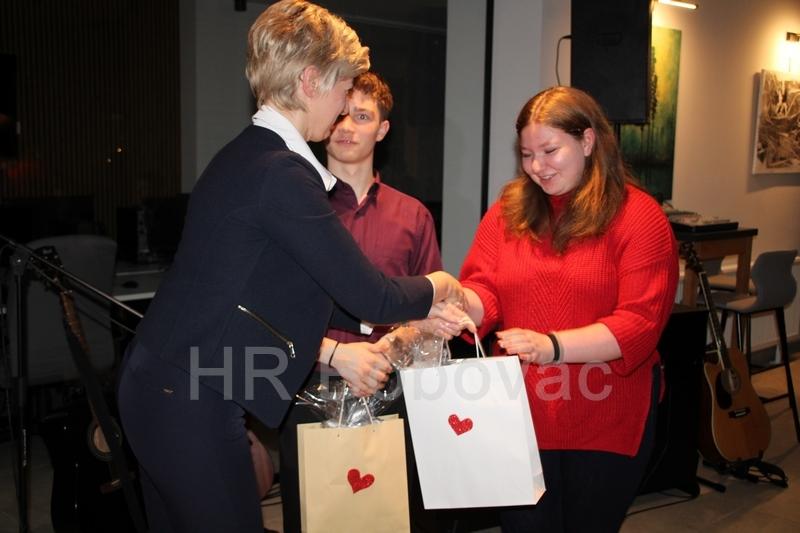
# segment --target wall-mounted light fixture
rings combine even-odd
[[[787,32],[784,50],[785,58],[788,72],[792,73],[797,69],[797,65],[800,64],[800,33],[791,32]]]
[[[676,0],[658,0],[658,4],[659,3],[676,7],[679,7],[688,9],[693,10],[697,9],[698,5],[693,2],[682,1]]]

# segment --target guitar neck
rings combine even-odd
[[[83,329],[82,324],[78,315],[73,295],[70,291],[62,289],[59,293],[59,297],[62,309],[65,324],[67,327],[67,332],[78,345],[84,354],[89,354],[89,347]]]
[[[698,278],[701,291],[709,312],[709,320],[712,338],[716,352],[719,358],[720,364],[723,369],[732,367],[731,365],[726,346],[724,342],[723,334],[709,285],[707,274],[701,267],[695,271]]]

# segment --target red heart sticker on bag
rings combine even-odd
[[[348,471],[347,476],[348,482],[350,483],[353,494],[369,487],[373,484],[375,479],[372,474],[366,474],[362,477],[358,469],[353,468]]]
[[[473,427],[473,423],[470,418],[466,418],[462,420],[455,414],[451,414],[448,418],[448,421],[454,432],[458,435],[460,435],[471,430]]]

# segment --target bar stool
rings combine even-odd
[[[708,283],[709,288],[713,291],[727,291],[736,292],[736,274],[722,272],[722,266],[723,258],[703,261],[704,269],[707,275]],[[749,294],[755,294],[755,287],[751,278],[749,282]]]
[[[757,257],[751,272],[751,277],[755,287],[755,296],[750,296],[719,292],[712,294],[716,307],[722,311],[721,324],[723,331],[728,313],[733,313],[736,318],[732,334],[732,344],[744,349],[749,369],[752,363],[751,326],[751,315],[766,312],[774,312],[779,338],[781,362],[757,371],[763,371],[783,365],[786,374],[787,392],[776,396],[761,399],[766,403],[788,397],[798,441],[800,443],[800,420],[790,367],[784,308],[792,302],[797,292],[797,285],[792,273],[792,266],[798,250],[764,252]]]

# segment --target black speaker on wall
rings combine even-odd
[[[650,94],[651,22],[652,0],[615,0],[611,2],[596,0],[571,0],[571,85],[589,93],[602,105],[610,121],[619,124],[627,123],[642,124],[648,121]]]

